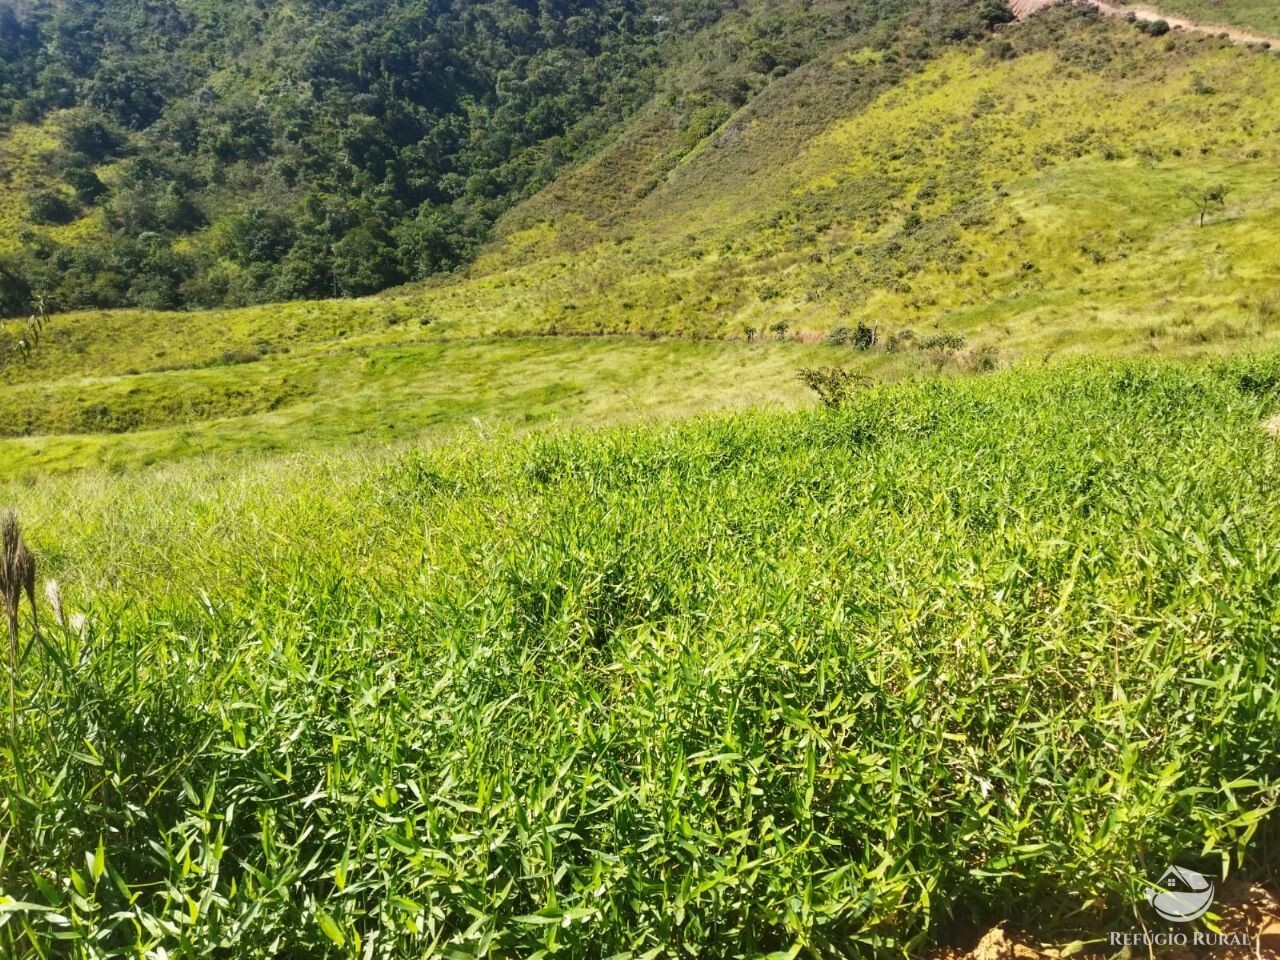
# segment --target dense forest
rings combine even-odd
[[[0,315],[22,313],[37,293],[59,309],[124,306],[164,309],[366,294],[456,268],[469,259],[501,213],[601,147],[628,117],[656,102],[672,104],[710,131],[774,80],[797,68],[832,38],[876,24],[886,30],[903,11],[940,6],[911,0],[802,1],[777,4],[690,0],[304,0],[293,2],[186,0],[0,0],[0,202],[8,196],[10,217],[0,216]],[[1002,2],[945,3],[956,29],[1007,17]]]
[[[572,162],[647,96],[673,36],[698,30],[717,4],[702,0],[658,4],[644,0],[479,0],[303,0],[293,3],[156,0],[72,0],[66,3],[0,4],[0,124],[44,124],[58,142],[43,162],[55,185],[22,191],[28,223],[0,268],[0,298],[9,312],[22,309],[36,288],[64,307],[131,305],[157,308],[366,293],[453,267],[465,260],[498,214]],[[87,219],[91,226],[63,243],[38,228]]]

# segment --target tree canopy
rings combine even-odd
[[[54,242],[45,231],[26,231],[20,252],[0,263],[0,302],[21,301],[25,290],[46,289],[61,306],[207,305],[366,292],[453,268],[467,259],[499,214],[577,159],[648,96],[674,38],[710,22],[717,4],[704,0],[307,0],[282,6],[259,0],[79,0],[29,4],[0,0],[0,127],[43,123],[57,132],[56,188],[34,190],[25,198],[29,224],[56,226],[96,212],[104,229],[78,233],[74,242]]]

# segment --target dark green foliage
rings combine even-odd
[[[852,329],[846,325],[840,325],[833,328],[826,334],[825,341],[828,345],[837,346],[847,345],[851,341],[853,334]]]
[[[60,108],[75,107],[57,117],[65,181],[81,204],[103,201],[112,243],[154,233],[171,240],[207,225],[206,211],[241,204],[210,242],[194,246],[194,282],[176,294],[177,303],[244,302],[294,295],[359,294],[452,268],[467,259],[498,215],[588,152],[595,142],[652,93],[657,70],[687,36],[715,21],[729,6],[706,0],[612,0],[531,5],[505,0],[353,0],[347,3],[302,2],[282,17],[247,1],[215,6],[155,4],[134,0],[74,1],[4,8],[0,18],[0,117],[35,122]],[[141,305],[122,286],[74,265],[98,256],[92,239],[58,255],[75,262],[62,280],[74,301]],[[794,66],[809,54],[793,40],[761,41],[761,54],[773,66]],[[48,252],[31,248],[10,267],[31,282],[41,279]],[[33,221],[63,223],[72,213],[49,195],[34,200]],[[109,199],[94,167],[131,154]],[[229,277],[222,257],[244,269]]]
[[[22,312],[30,301],[31,290],[21,274],[5,263],[0,261],[0,316],[16,316]]]
[[[29,216],[32,221],[39,224],[65,224],[74,219],[76,212],[74,205],[62,193],[52,190],[42,190],[28,195],[26,199]]]
[[[73,164],[63,170],[63,178],[75,193],[78,200],[84,204],[93,204],[105,193],[107,188],[95,172],[90,168]]]
[[[372,293],[401,279],[396,253],[390,242],[390,236],[378,227],[362,225],[350,231],[333,247],[333,270],[339,290],[342,294],[356,296]]]
[[[884,63],[858,97],[956,43],[989,39],[991,27],[1009,16],[1002,4],[959,0],[880,0],[875,4],[815,5],[793,1],[744,7],[722,0],[577,0],[537,4],[506,0],[357,0],[279,4],[67,0],[13,7],[0,29],[0,45],[13,59],[0,68],[0,121],[43,122],[60,135],[63,186],[82,207],[97,206],[93,221],[58,251],[39,230],[11,266],[30,285],[46,285],[55,258],[67,302],[136,305],[129,290],[156,288],[118,280],[99,263],[151,233],[181,252],[189,275],[173,292],[179,306],[241,304],[294,296],[353,295],[455,269],[472,257],[498,217],[604,147],[623,143],[650,110],[679,132],[650,165],[653,176],[632,185],[625,170],[601,191],[603,217],[616,217],[619,199],[642,196],[685,156],[722,132],[728,144],[741,135],[730,119],[779,78],[854,42],[884,52]],[[930,224],[922,223],[894,243],[933,244]]]
[[[18,293],[0,299],[10,317],[24,312],[22,291],[38,290],[47,292],[60,309],[113,306],[122,303],[153,308],[173,308],[189,301],[182,291],[194,274],[196,265],[190,256],[174,251],[164,237],[157,233],[144,231],[136,237],[118,236],[70,247],[39,241],[25,249],[22,255],[8,259],[6,268],[12,279],[9,286]]]
[[[260,206],[252,206],[244,213],[234,218],[228,223],[220,252],[234,262],[247,266],[259,262],[276,263],[291,249],[294,238],[292,225],[288,218],[279,213]]]
[[[60,121],[60,131],[62,143],[67,150],[96,162],[111,158],[124,144],[123,134],[99,113],[87,110],[76,110],[62,117]]]
[[[425,204],[416,217],[400,225],[395,232],[400,258],[400,269],[407,278],[416,279],[452,269],[466,260],[478,238],[462,217],[449,206],[431,207]]]
[[[851,345],[861,350],[869,350],[877,341],[877,333],[875,329],[860,321],[855,328],[844,325],[837,326],[828,332],[825,339],[826,343],[833,346]]]

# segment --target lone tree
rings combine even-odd
[[[1180,196],[1195,206],[1198,213],[1198,224],[1202,229],[1205,225],[1206,219],[1211,209],[1226,209],[1226,197],[1230,189],[1223,185],[1216,185],[1206,188],[1186,187],[1181,191]]]
[[[843,368],[833,366],[824,368],[804,368],[797,371],[797,375],[801,382],[815,392],[823,405],[829,409],[838,409],[849,403],[858,391],[871,385],[871,379]]]

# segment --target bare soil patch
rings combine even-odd
[[[971,950],[960,947],[943,948],[930,954],[927,960],[1062,960],[1069,956],[1087,960],[1123,958],[1135,960],[1151,957],[1161,960],[1280,960],[1280,897],[1260,885],[1231,881],[1220,891],[1213,911],[1221,916],[1220,929],[1224,935],[1248,935],[1248,946],[1214,946],[1153,948],[1150,953],[1145,947],[1111,947],[1105,942],[1079,950],[1079,946],[1034,944],[1034,937],[1008,931],[1004,925],[990,929]],[[1104,933],[1097,938],[1105,940],[1108,935]]]
[[[1249,45],[1267,44],[1280,49],[1280,37],[1256,33],[1225,25],[1208,23],[1166,14],[1152,8],[1141,6],[1117,5],[1099,0],[1069,0],[1091,5],[1107,16],[1125,16],[1131,14],[1139,20],[1147,21],[1164,20],[1172,27],[1189,31],[1225,37],[1233,42]],[[1065,0],[1010,0],[1010,6],[1016,18],[1021,20]]]

